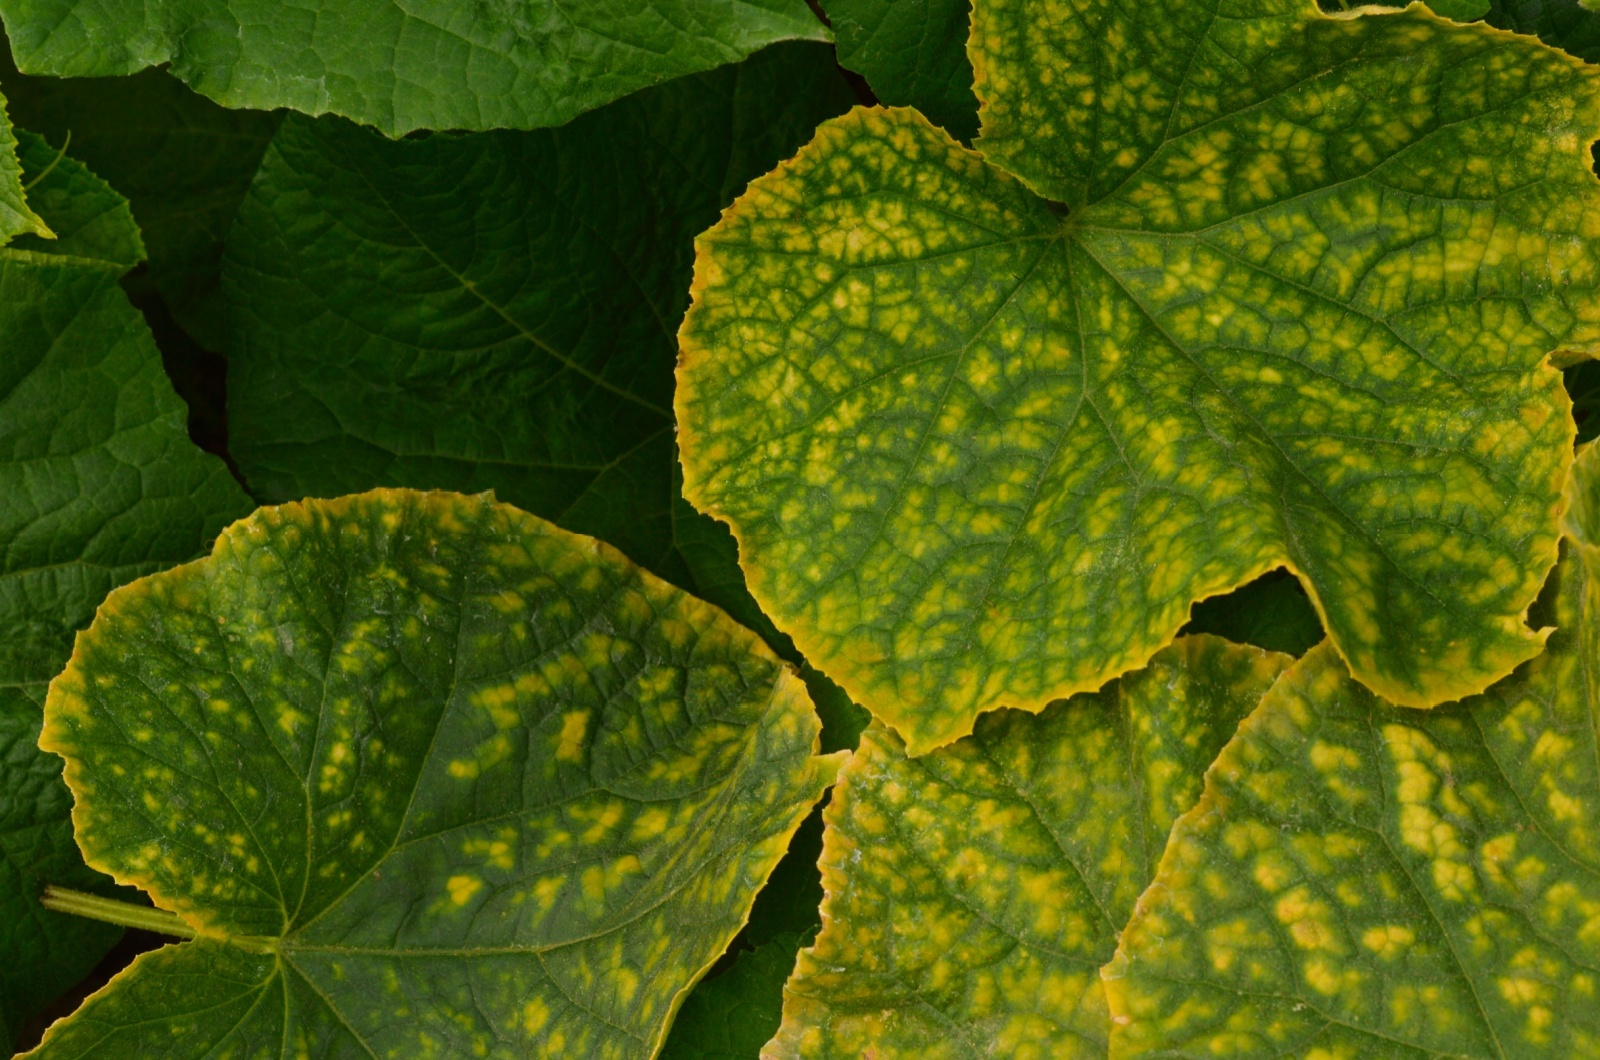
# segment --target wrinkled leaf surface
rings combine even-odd
[[[395,136],[419,129],[539,128],[560,125],[589,110],[658,82],[737,61],[773,42],[794,39],[827,40],[827,31],[802,0],[589,0],[577,5],[555,0],[459,3],[452,0],[323,0],[289,7],[274,0],[113,0],[2,0],[0,9],[18,66],[26,73],[60,76],[120,76],[161,64],[197,91],[229,107],[269,110],[284,107],[313,115],[335,113]]]
[[[827,0],[825,5],[835,36],[840,64],[863,75],[879,100],[886,104],[912,106],[959,139],[969,142],[978,131],[977,100],[972,91],[973,71],[965,53],[971,5],[969,0]]]
[[[65,79],[19,75],[0,40],[0,84],[15,122],[68,151],[128,199],[148,251],[149,277],[138,277],[135,292],[157,291],[183,327],[204,347],[217,352],[225,349],[226,327],[219,286],[223,239],[279,120],[277,115],[225,109],[191,91],[164,72],[151,70],[126,78]]]
[[[1160,652],[1148,669],[1034,715],[1012,711],[984,717],[971,737],[919,758],[907,759],[902,742],[879,724],[868,730],[825,811],[823,931],[785,988],[784,1023],[763,1055],[772,1058],[946,1058],[1104,1056],[1111,1026],[1097,968],[1108,959],[1138,895],[1152,877],[1172,821],[1196,799],[1205,767],[1291,658],[1198,635]]]
[[[1366,685],[1397,702],[1426,706],[1478,692],[1541,649],[1523,615],[1557,556],[1557,517],[1573,432],[1552,351],[1566,361],[1599,349],[1600,199],[1588,148],[1600,125],[1594,73],[1530,39],[1444,21],[1422,9],[1332,18],[1297,0],[1271,0],[1241,12],[1209,2],[1148,7],[977,0],[971,42],[984,128],[972,153],[910,111],[861,110],[829,123],[797,158],[761,180],[702,238],[676,396],[688,498],[732,525],[754,596],[811,661],[922,752],[965,734],[979,712],[1003,705],[1032,709],[1141,665],[1185,623],[1191,604],[1285,565],[1299,574],[1336,648]]]
[[[255,492],[268,501],[337,495],[385,485],[495,492],[500,499],[617,546],[638,562],[778,638],[747,596],[726,531],[680,499],[671,407],[676,338],[692,267],[692,239],[756,176],[799,147],[822,119],[845,111],[852,99],[825,46],[791,43],[766,50],[746,63],[665,85],[548,132],[505,132],[394,142],[342,122],[289,117],[279,131],[231,234],[225,275],[234,323],[228,378],[231,449]]]
[[[147,954],[42,1042],[39,1057],[111,1056],[300,1053],[321,1057],[520,1055],[626,1057],[653,1055],[682,993],[725,947],[800,820],[832,777],[837,761],[813,756],[819,727],[799,677],[723,613],[643,572],[609,548],[482,497],[397,490],[264,509],[224,531],[211,557],[113,593],[50,689],[42,745],[65,756],[77,838],[91,864],[141,887],[200,931],[199,940]]]
[[[1279,681],[1211,767],[1202,799],[1176,826],[1154,883],[1141,899],[1105,978],[1118,1025],[1113,1055],[1576,1057],[1600,1051],[1600,869],[1600,615],[1594,586],[1600,573],[1600,451],[1580,456],[1564,553],[1544,600],[1557,627],[1546,652],[1478,698],[1425,713],[1388,706],[1357,685],[1327,646],[1316,648]]]
[[[83,977],[120,935],[120,929],[43,910],[36,901],[46,883],[109,894],[110,881],[85,867],[71,836],[69,792],[60,780],[61,760],[37,749],[46,685],[70,657],[73,633],[87,624],[106,593],[115,586],[192,557],[249,504],[220,461],[193,448],[185,432],[185,409],[171,388],[148,330],[118,287],[117,278],[144,257],[140,237],[125,201],[75,161],[28,133],[21,133],[20,155],[31,201],[59,238],[23,235],[0,251],[0,516],[0,1051],[7,1048],[21,1023]]]

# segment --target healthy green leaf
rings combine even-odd
[[[7,1053],[26,1020],[44,1008],[85,975],[123,933],[112,925],[49,912],[37,900],[46,882],[102,893],[110,893],[110,881],[85,866],[73,842],[70,822],[71,796],[60,779],[60,761],[37,748],[45,686],[41,683],[22,686],[0,686],[0,1053]]]
[[[383,485],[496,492],[500,499],[620,547],[629,557],[779,639],[745,591],[728,532],[681,501],[671,411],[676,329],[687,302],[694,238],[754,177],[793,152],[824,118],[844,112],[852,99],[825,46],[794,43],[769,49],[744,64],[673,82],[548,132],[498,133],[393,142],[338,121],[285,120],[231,234],[225,275],[235,326],[228,377],[232,452],[255,493],[266,500],[337,495]]]
[[[157,291],[181,325],[208,350],[225,350],[226,330],[219,286],[223,236],[238,208],[279,120],[277,115],[225,109],[192,92],[162,71],[147,71],[128,78],[63,79],[23,76],[16,71],[8,50],[0,40],[0,83],[17,124],[65,148],[128,199],[149,251],[149,274],[140,278],[134,292]]]
[[[731,524],[755,598],[804,655],[921,752],[965,734],[980,712],[1002,705],[1032,709],[1141,665],[1186,622],[1190,605],[1284,565],[1300,576],[1333,642],[1363,683],[1397,702],[1423,706],[1477,692],[1541,649],[1522,617],[1557,556],[1557,518],[1573,433],[1552,350],[1566,362],[1600,349],[1600,196],[1587,151],[1600,125],[1596,74],[1536,42],[1410,10],[1331,19],[1300,0],[1218,8],[1220,1],[1148,6],[977,0],[971,46],[984,125],[974,154],[908,111],[859,111],[824,125],[810,147],[752,187],[701,241],[676,395],[688,499]]]
[[[0,95],[0,247],[16,236],[26,233],[47,238],[51,235],[50,229],[27,203],[21,165],[18,158],[16,137],[7,114],[7,105],[4,97]]]
[[[1428,7],[1438,15],[1460,22],[1466,22],[1481,18],[1491,11],[1491,0],[1427,0]]]
[[[1558,627],[1543,654],[1479,697],[1425,714],[1386,705],[1356,684],[1330,648],[1316,648],[1281,679],[1207,773],[1204,796],[1182,819],[1105,975],[1117,1026],[1115,1055],[1576,1057],[1600,1054],[1600,688],[1593,661],[1600,656],[1600,453],[1590,447],[1576,466],[1568,543],[1541,604]]]
[[[824,4],[836,38],[840,65],[862,74],[878,98],[886,104],[912,106],[960,140],[968,142],[978,133],[977,100],[973,93],[973,71],[965,52],[971,6],[970,0],[829,0]]]
[[[764,1055],[775,1058],[870,1056],[922,1060],[1104,1056],[1111,1025],[1096,969],[1108,959],[1137,896],[1151,878],[1173,820],[1196,799],[1204,769],[1291,658],[1202,636],[1182,640],[1157,655],[1148,669],[1034,715],[1014,711],[984,717],[971,737],[920,758],[907,759],[903,744],[879,723],[868,729],[825,810],[823,931],[785,987],[784,1024]]]
[[[0,251],[0,331],[6,346],[0,362],[0,1052],[7,1048],[20,1024],[82,978],[121,934],[114,928],[46,911],[36,901],[46,882],[110,894],[111,881],[85,867],[72,841],[69,793],[60,780],[60,760],[37,749],[45,686],[71,654],[72,639],[111,588],[196,555],[227,521],[248,511],[248,503],[221,462],[194,449],[185,432],[185,411],[162,371],[161,359],[140,317],[118,288],[117,278],[144,255],[127,203],[81,166],[30,134],[20,133],[20,156],[32,203],[59,238],[19,237]]]
[[[703,981],[689,997],[678,1014],[660,1056],[662,1060],[753,1060],[779,1026],[781,1014],[783,984],[795,964],[795,955],[806,938],[792,933],[777,936],[752,950],[739,952],[730,966],[715,978]]]
[[[1577,0],[1492,0],[1486,20],[1491,25],[1514,32],[1538,36],[1543,41],[1589,62],[1600,61],[1600,15],[1588,10]]]
[[[39,1057],[253,1055],[286,1049],[319,1057],[525,1055],[652,1056],[681,995],[726,946],[800,820],[832,778],[838,760],[813,756],[819,727],[798,676],[722,612],[643,572],[606,545],[570,534],[485,496],[378,490],[355,497],[262,509],[223,532],[211,557],[114,592],[50,689],[42,746],[64,755],[78,841],[91,864],[140,887],[199,931],[201,939],[149,955],[45,1038]]]
[[[398,136],[417,129],[525,129],[558,126],[586,111],[662,81],[735,62],[778,40],[828,40],[827,31],[802,0],[589,0],[577,5],[555,0],[461,4],[443,0],[326,0],[290,8],[274,0],[0,0],[0,9],[18,66],[26,73],[68,77],[125,75],[168,62],[173,75],[225,106],[266,110],[285,107],[313,115],[334,113]]]
[[[818,864],[822,849],[823,825],[823,807],[818,806],[799,826],[790,840],[788,851],[779,863],[753,905],[745,933],[749,946],[760,947],[775,938],[790,935],[812,937],[821,928],[820,909],[823,893]]]

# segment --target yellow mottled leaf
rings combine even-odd
[[[825,813],[823,931],[786,986],[783,1024],[763,1055],[775,1060],[875,1057],[879,1060],[1007,1057],[1016,1060],[1104,1056],[1111,1023],[1096,968],[1110,956],[1139,891],[1150,880],[1172,822],[1198,795],[1203,769],[1291,658],[1207,636],[1187,637],[1157,655],[1151,665],[1102,691],[1058,703],[1039,716],[1010,711],[985,717],[970,737],[920,758],[907,758],[903,743],[880,724],[867,730]]]
[[[1600,616],[1596,594],[1600,451],[1589,449],[1577,460],[1564,552],[1538,609],[1558,627],[1546,652],[1482,695],[1426,713],[1386,705],[1353,681],[1333,650],[1316,648],[1282,677],[1210,768],[1200,802],[1177,822],[1153,885],[1144,893],[1104,976],[1116,1025],[1112,1056],[1343,1056],[1584,1057],[1600,1055]]]
[[[1532,39],[1440,19],[1422,8],[1326,17],[1307,0],[1192,0],[1150,7],[1100,0],[974,0],[970,44],[984,128],[970,151],[912,111],[861,109],[827,124],[797,157],[758,181],[699,242],[693,306],[682,328],[677,408],[688,498],[732,526],[754,596],[812,661],[922,753],[969,732],[978,713],[1004,705],[1030,710],[1143,665],[1186,621],[1191,605],[1281,566],[1299,575],[1334,645],[1360,682],[1395,702],[1424,707],[1479,692],[1541,649],[1524,615],[1556,558],[1561,495],[1574,432],[1552,352],[1564,363],[1600,350],[1600,197],[1587,150],[1600,128],[1596,73]]]
[[[723,613],[637,568],[614,550],[482,496],[381,490],[352,497],[265,508],[224,531],[210,557],[112,592],[49,692],[41,746],[65,757],[77,838],[89,864],[142,889],[198,931],[199,939],[145,954],[72,1017],[51,1027],[38,1057],[650,1057],[683,995],[741,927],[756,893],[838,764],[815,754],[819,727],[799,676]]]

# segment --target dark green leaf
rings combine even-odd
[[[810,814],[791,838],[787,852],[779,862],[753,905],[746,929],[746,939],[751,946],[759,947],[775,937],[787,934],[810,936],[820,927],[820,906],[823,894],[818,862],[822,848],[822,811],[820,807]]]
[[[804,815],[831,781],[839,758],[814,756],[819,725],[794,671],[723,613],[644,572],[610,548],[483,497],[383,489],[359,496],[263,509],[225,530],[210,558],[134,583],[109,597],[49,692],[42,745],[64,755],[78,840],[91,864],[140,886],[199,931],[200,939],[151,954],[47,1036],[38,1053],[47,1058],[299,1054],[321,1057],[652,1056],[679,996],[723,951]]]
[[[1573,403],[1573,411],[1578,427],[1577,439],[1580,444],[1590,441],[1600,434],[1600,362],[1585,361],[1564,371],[1565,384]]]
[[[1286,570],[1277,569],[1229,593],[1200,601],[1193,606],[1189,623],[1183,629],[1183,633],[1212,633],[1233,641],[1299,656],[1323,639],[1324,633],[1314,608],[1298,580]]]
[[[285,106],[312,115],[337,114],[397,135],[418,129],[532,128],[562,125],[578,114],[664,80],[738,61],[776,40],[827,40],[827,31],[802,0],[508,0],[412,0],[326,0],[309,6],[252,0],[0,0],[0,8],[18,65],[28,73],[61,76],[117,76],[168,62],[173,75],[226,106],[267,110]]]
[[[61,760],[38,750],[45,684],[0,687],[0,1053],[6,1053],[24,1022],[77,982],[122,935],[121,928],[47,911],[37,903],[45,883],[106,894],[116,893],[107,878],[85,866],[73,841],[70,822],[71,796],[61,780]]]
[[[797,951],[808,939],[800,934],[779,934],[753,950],[741,951],[724,972],[699,984],[681,1007],[659,1060],[755,1060],[765,1042],[777,1031],[781,1016],[783,983],[794,966]]]
[[[1429,8],[1439,15],[1460,22],[1468,22],[1482,17],[1491,10],[1491,0],[1427,0]]]
[[[823,724],[822,743],[826,751],[846,749],[853,750],[858,746],[860,735],[871,722],[871,715],[863,708],[853,702],[841,687],[826,676],[806,663],[800,670]]]
[[[32,200],[59,239],[22,236],[0,251],[0,331],[6,347],[0,361],[0,1025],[0,1049],[23,1020],[86,974],[121,932],[43,910],[36,900],[46,882],[108,893],[111,881],[85,867],[72,840],[69,793],[60,781],[61,760],[36,748],[44,686],[69,658],[74,632],[87,624],[106,593],[119,584],[194,556],[231,519],[248,511],[248,503],[220,461],[199,452],[186,439],[184,409],[168,382],[147,329],[118,286],[118,276],[142,258],[139,235],[125,202],[78,163],[24,132],[20,150]]]
[[[194,93],[163,72],[150,70],[128,78],[61,79],[23,76],[16,71],[4,42],[0,39],[0,82],[17,125],[44,136],[55,147],[69,146],[70,153],[129,200],[149,252],[149,274],[140,284],[158,290],[176,319],[207,349],[222,350],[226,335],[219,284],[223,238],[277,124],[277,115],[226,109]]]
[[[1586,8],[1577,0],[1492,0],[1486,20],[1491,25],[1519,33],[1537,36],[1545,42],[1589,62],[1600,61],[1600,15]]]
[[[825,7],[834,31],[840,64],[862,75],[880,100],[886,104],[913,106],[959,139],[969,143],[978,131],[978,102],[973,90],[973,70],[965,52],[971,8],[970,0],[826,0]]]
[[[680,501],[671,409],[676,328],[686,306],[694,237],[757,175],[794,151],[822,119],[845,109],[852,98],[824,45],[791,44],[769,49],[744,64],[673,82],[547,132],[458,135],[394,142],[338,121],[289,117],[281,127],[232,233],[225,273],[235,324],[228,379],[232,451],[254,491],[268,500],[335,495],[380,485],[494,491],[500,499],[616,545],[639,563],[717,604],[779,641],[744,590],[728,532]]]

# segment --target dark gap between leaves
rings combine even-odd
[[[165,302],[159,295],[142,289],[147,265],[142,264],[124,277],[123,285],[130,301],[143,315],[161,355],[164,369],[175,390],[188,408],[187,433],[197,447],[223,460],[233,477],[248,495],[249,489],[228,448],[228,428],[226,406],[226,359],[221,354],[205,349],[175,320]]]

